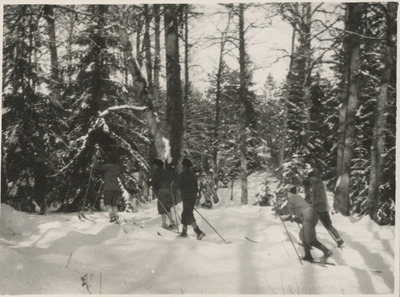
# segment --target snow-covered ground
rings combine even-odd
[[[121,216],[138,224],[122,226],[109,223],[105,213],[86,214],[95,221],[79,221],[77,214],[67,214],[49,213],[45,216],[19,212],[4,204],[1,205],[0,245],[0,295],[47,294],[187,294],[253,294],[276,295],[309,294],[350,295],[369,294],[398,296],[398,245],[394,227],[377,225],[368,218],[345,217],[338,214],[332,216],[332,220],[346,242],[345,247],[341,250],[334,247],[334,243],[327,231],[318,224],[317,231],[319,239],[335,253],[330,261],[337,265],[323,267],[305,262],[301,264],[280,220],[269,207],[252,206],[265,176],[256,174],[249,179],[249,206],[241,206],[239,201],[240,191],[238,183],[234,191],[234,200],[230,202],[230,190],[225,188],[220,191],[222,202],[212,210],[198,209],[223,239],[195,212],[198,224],[207,235],[202,241],[196,240],[193,230],[189,228],[189,239],[177,239],[176,234],[160,228],[160,219],[157,214],[155,201],[142,207],[138,213],[120,213]],[[299,255],[303,256],[303,249],[298,244],[298,227],[296,223],[285,222]],[[315,258],[323,255],[315,248],[312,252]],[[181,205],[177,205],[180,214]]]

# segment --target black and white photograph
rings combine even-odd
[[[0,4],[2,22],[1,125],[0,296],[48,295],[145,296],[255,295],[266,296],[307,295],[320,296],[399,296],[399,231],[397,227],[399,208],[396,204],[397,66],[398,2],[294,2],[130,1],[19,1],[3,0]]]

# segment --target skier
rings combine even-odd
[[[314,208],[318,214],[321,221],[324,226],[331,234],[339,247],[344,244],[343,240],[336,229],[333,227],[331,219],[329,213],[329,205],[327,200],[327,196],[324,183],[323,182],[318,175],[316,171],[312,170],[308,175],[309,180],[311,185],[311,201]]]
[[[299,234],[299,236],[303,244],[305,255],[302,259],[306,261],[313,262],[314,260],[311,254],[311,247],[315,247],[320,250],[324,253],[322,260],[325,260],[333,254],[333,253],[320,242],[317,240],[315,228],[318,222],[318,215],[311,205],[305,201],[302,197],[297,194],[297,190],[296,186],[289,186],[288,199],[282,205],[278,211],[278,215],[285,214],[291,214],[286,218],[282,220],[287,220],[294,221],[302,224]]]
[[[118,178],[121,172],[119,165],[117,165],[118,161],[118,154],[115,152],[109,154],[107,160],[104,164],[100,164],[97,159],[95,155],[92,156],[93,166],[93,170],[103,171],[103,177],[104,183],[103,187],[104,197],[104,203],[109,214],[110,220],[111,223],[118,222],[119,217],[117,204],[122,192],[119,183]]]
[[[173,202],[170,187],[172,180],[171,174],[167,170],[163,168],[163,161],[159,159],[155,159],[153,162],[154,166],[151,178],[149,185],[152,186],[153,190],[157,197],[158,201],[157,206],[158,212],[161,216],[162,223],[162,227],[169,230],[173,230],[175,227],[175,223],[171,215],[171,207],[173,206]],[[170,221],[169,226],[167,223],[167,216]]]
[[[183,170],[178,176],[173,184],[173,188],[181,190],[181,199],[183,203],[183,207],[181,223],[183,224],[182,231],[180,235],[181,238],[187,238],[187,232],[188,224],[192,226],[197,235],[197,239],[200,240],[206,235],[203,231],[201,231],[196,223],[193,212],[195,204],[197,199],[198,191],[198,183],[196,175],[192,172],[191,168],[193,165],[190,160],[185,158],[182,162]]]

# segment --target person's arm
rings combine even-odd
[[[181,187],[183,183],[183,175],[182,173],[178,175],[176,179],[172,182],[172,185],[175,190]]]

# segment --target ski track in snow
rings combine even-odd
[[[301,264],[280,220],[269,207],[252,206],[265,176],[259,174],[249,178],[249,206],[239,206],[240,185],[234,187],[234,199],[230,202],[230,189],[220,189],[221,202],[212,210],[199,209],[200,213],[205,217],[228,243],[224,242],[195,211],[195,216],[200,227],[207,235],[202,241],[197,241],[193,229],[189,226],[188,239],[178,239],[176,233],[161,229],[155,201],[135,213],[119,213],[129,223],[121,225],[109,223],[106,214],[98,212],[85,215],[95,221],[80,221],[77,214],[64,214],[50,213],[44,216],[19,212],[4,204],[1,205],[0,246],[0,294],[139,294],[295,294],[373,294],[386,295],[395,294],[395,227],[377,225],[368,218],[345,217],[338,214],[332,216],[332,221],[346,242],[343,250],[334,247],[334,243],[325,229],[319,223],[317,230],[318,239],[335,253],[329,260],[337,265],[323,267],[305,262]],[[294,223],[284,222],[299,254],[303,256],[303,249],[298,243],[299,226]],[[320,251],[313,249],[312,254],[316,259],[323,255]],[[181,204],[177,204],[178,215],[181,211]]]

